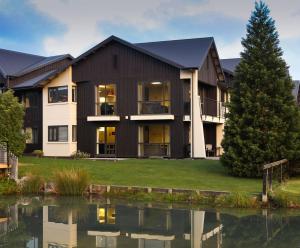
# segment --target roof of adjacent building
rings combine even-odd
[[[294,87],[292,92],[293,96],[297,99],[299,90],[300,82],[300,80],[295,80],[294,82],[293,80]]]
[[[0,73],[2,73],[4,77],[11,76],[21,76],[28,73],[45,66],[61,60],[65,58],[72,58],[72,56],[68,54],[47,57],[36,55],[14,51],[4,49],[0,49]]]
[[[231,58],[229,59],[221,59],[220,62],[221,60],[221,65],[223,70],[228,73],[233,74],[235,73],[236,68],[240,62],[242,60],[239,58]]]
[[[75,59],[73,63],[75,64],[88,56],[93,53],[100,48],[112,41],[116,41],[133,49],[148,55],[159,60],[181,69],[196,69],[201,67],[205,60],[208,54],[210,49],[214,44],[214,40],[212,37],[202,38],[187,39],[177,40],[163,41],[143,43],[138,43],[134,44],[126,41],[115,36],[111,36],[105,40],[92,48]]]

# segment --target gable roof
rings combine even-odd
[[[138,43],[134,44],[126,41],[115,36],[111,36],[105,40],[92,48],[78,57],[73,61],[73,65],[77,63],[91,54],[95,53],[99,49],[103,47],[111,41],[115,41],[154,58],[171,65],[180,69],[199,69],[204,62],[212,46],[215,48],[214,40],[212,37],[204,38],[187,39],[179,40],[164,41],[144,43]]]
[[[160,41],[156,42],[140,43],[136,43],[135,45],[147,51],[161,56],[180,65],[183,68],[200,68],[204,62],[211,47],[215,40],[211,37],[206,38],[184,39],[180,40]]]
[[[241,59],[239,58],[232,58],[228,59],[222,59],[220,60],[221,62],[222,69],[226,72],[233,75],[236,69],[236,68],[241,61]]]
[[[4,49],[0,49],[0,66],[3,76],[11,76],[27,67],[36,63],[45,58],[41,56],[24,53],[19,52],[15,51],[12,51]]]
[[[55,56],[47,57],[36,55],[14,51],[4,49],[0,49],[0,71],[4,77],[11,76],[21,76],[25,74],[33,71],[47,65],[61,60],[67,58],[73,59],[73,57],[68,54]]]

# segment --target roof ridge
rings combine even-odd
[[[145,42],[131,43],[135,45],[142,44],[156,43],[163,42],[183,41],[192,40],[208,39],[214,39],[214,37],[212,36],[207,36],[209,37],[205,37],[191,38],[179,39],[167,40],[153,41],[147,42]]]
[[[0,50],[8,52],[20,54],[24,55],[37,56],[35,57],[47,58],[45,56],[34,54],[24,52],[12,50],[1,48],[0,49]]]

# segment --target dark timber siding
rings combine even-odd
[[[125,116],[133,115],[137,114],[137,90],[139,82],[164,81],[170,81],[171,85],[171,113],[175,115],[175,121],[156,121],[157,124],[170,124],[171,134],[171,157],[183,157],[184,151],[184,135],[183,114],[183,83],[180,79],[180,71],[176,68],[114,41],[90,55],[73,66],[73,81],[77,83],[78,87],[78,103],[77,107],[78,129],[78,149],[93,154],[96,152],[96,127],[114,125],[117,127],[117,157],[138,157],[138,126],[146,122],[126,120]],[[87,116],[91,116],[95,115],[95,87],[99,84],[108,84],[115,83],[117,87],[117,112],[121,117],[121,121],[113,123],[102,122],[87,122]]]
[[[215,66],[213,63],[213,59],[210,53],[209,53],[199,72],[199,81],[213,86],[217,86],[217,82],[218,80]]]
[[[33,91],[36,95],[37,102],[37,106],[28,108],[25,109],[24,128],[30,127],[33,128],[37,128],[38,130],[38,143],[36,144],[26,144],[26,147],[24,153],[30,153],[35,150],[42,150],[43,137],[43,133],[42,118],[43,120],[42,113],[42,91],[41,89],[39,90],[31,90],[32,93]],[[22,99],[22,95],[29,91],[16,91],[15,94],[20,100]]]

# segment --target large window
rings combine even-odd
[[[168,125],[147,125],[143,126],[139,126],[139,156],[143,156],[147,157],[154,156],[170,156],[170,126]]]
[[[116,151],[116,128],[114,127],[99,127],[97,130],[97,153],[100,155],[104,155],[111,156],[115,155]]]
[[[26,127],[25,130],[26,136],[27,134],[26,140],[26,144],[37,144],[38,142],[38,129],[36,128]]]
[[[140,83],[138,86],[138,108],[139,114],[166,114],[170,113],[171,102],[170,101],[170,83],[168,82],[151,82],[149,83]]]
[[[48,141],[51,142],[67,142],[68,140],[68,126],[49,126],[48,129]]]
[[[26,108],[35,107],[39,104],[37,104],[37,100],[38,96],[36,92],[25,92],[22,97],[22,101],[25,107]]]
[[[62,86],[58,87],[52,87],[48,88],[48,102],[50,103],[67,102],[68,100],[68,86]]]
[[[97,88],[97,104],[96,102],[97,115],[115,115],[116,113],[116,85],[114,84],[109,84],[105,85],[99,85]]]

